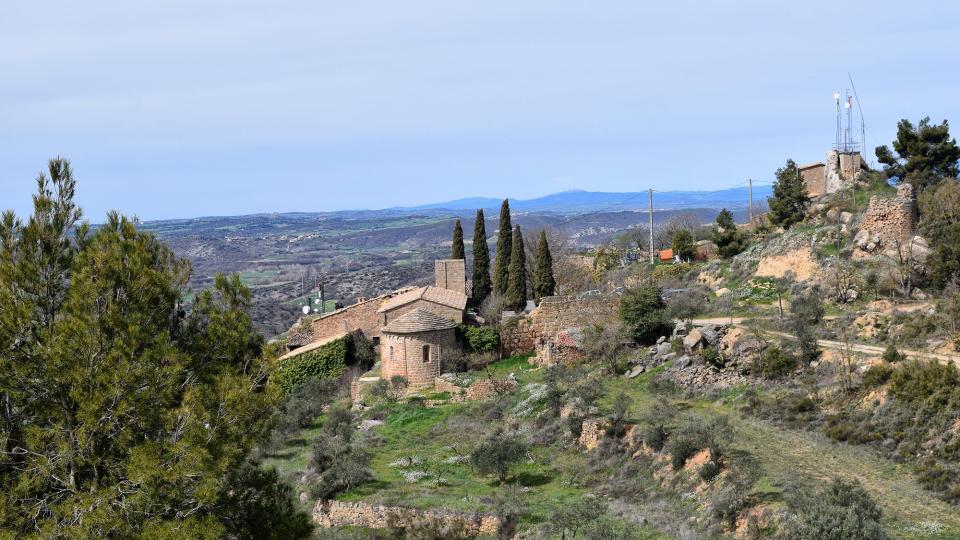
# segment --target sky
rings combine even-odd
[[[853,77],[865,116],[867,149],[892,141],[899,118],[960,121],[960,2],[918,0],[910,2],[635,1],[491,0],[482,1],[166,0],[162,2],[5,0],[0,15],[0,208],[28,214],[36,176],[51,156],[71,159],[85,216],[98,223],[111,208],[145,219],[406,206],[473,196],[529,198],[569,189],[612,191],[722,189],[751,178],[768,181],[788,157],[802,163],[821,160],[834,139],[835,107],[831,94],[849,88],[848,71]]]

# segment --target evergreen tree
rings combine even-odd
[[[885,145],[876,148],[875,152],[879,162],[884,165],[884,170],[890,178],[911,183],[918,193],[946,178],[956,178],[960,173],[958,165],[960,158],[960,149],[955,138],[950,137],[948,121],[944,120],[940,125],[930,124],[930,117],[924,117],[916,127],[908,120],[904,119],[898,122],[897,139],[892,143],[893,152]]]
[[[741,252],[745,246],[745,242],[743,236],[737,228],[733,218],[733,214],[727,209],[722,209],[716,219],[716,226],[713,236],[713,240],[717,247],[719,256],[725,258],[729,258]]]
[[[455,223],[452,240],[452,250],[451,259],[465,259],[465,250],[463,238],[463,232],[460,219],[457,219]]]
[[[681,261],[685,262],[691,260],[695,253],[695,246],[692,234],[687,229],[677,229],[674,233],[672,243],[672,248],[674,255],[679,257]]]
[[[489,295],[491,291],[491,284],[489,251],[485,229],[485,219],[483,209],[478,209],[476,215],[472,247],[473,263],[472,300],[475,306],[480,306]]]
[[[536,248],[535,257],[534,288],[534,297],[537,301],[546,296],[551,296],[555,294],[555,280],[553,270],[553,261],[548,242],[545,230],[541,230],[540,237]]]
[[[511,233],[512,229],[509,203],[509,199],[504,199],[501,206],[499,220],[499,227],[493,275],[493,290],[502,295],[506,295],[509,282],[509,268],[512,255],[512,242]]]
[[[773,196],[768,198],[769,214],[770,220],[774,225],[781,226],[786,229],[803,220],[806,212],[806,207],[810,200],[806,191],[806,187],[796,164],[792,159],[788,159],[784,167],[776,171],[776,181],[773,187]]]
[[[509,267],[508,284],[506,295],[505,304],[507,308],[518,311],[525,309],[527,298],[526,258],[523,240],[519,224],[513,230],[511,255]]]
[[[305,537],[311,528],[275,475],[238,475],[254,446],[266,439],[279,393],[266,383],[267,366],[261,355],[262,343],[247,312],[252,297],[237,277],[217,276],[211,289],[199,293],[189,314],[178,308],[189,278],[190,265],[153,236],[137,230],[134,222],[113,212],[93,234],[79,221],[81,214],[73,201],[75,186],[67,160],[51,160],[48,176],[40,175],[33,215],[24,223],[7,211],[0,222],[0,387],[3,458],[0,463],[0,528],[13,536],[86,538],[129,537],[252,538],[261,530],[284,531],[266,537]],[[245,493],[246,503],[231,498],[230,493]],[[265,505],[256,501],[281,496]]]

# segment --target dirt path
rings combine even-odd
[[[909,358],[924,359],[936,359],[943,362],[951,362],[960,368],[960,356],[905,349],[897,349]],[[735,317],[731,318],[715,318],[693,319],[692,324],[699,326],[708,324],[721,325],[741,326],[748,319],[743,317]],[[885,347],[851,342],[851,349],[856,352],[873,356],[882,356]],[[830,340],[817,340],[821,348],[833,350],[842,350],[845,346],[844,342]],[[788,339],[797,339],[792,335],[787,333],[772,331],[763,331],[766,334]],[[832,317],[825,317],[825,320],[832,320]]]

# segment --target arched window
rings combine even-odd
[[[424,362],[430,362],[430,346],[428,345],[424,345],[422,349],[423,361]]]

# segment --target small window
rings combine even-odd
[[[390,346],[389,349],[389,354],[388,358],[391,360],[395,359],[394,358],[394,350],[393,346]]]
[[[423,358],[423,362],[430,362],[430,346],[428,345],[424,345],[422,349]]]

